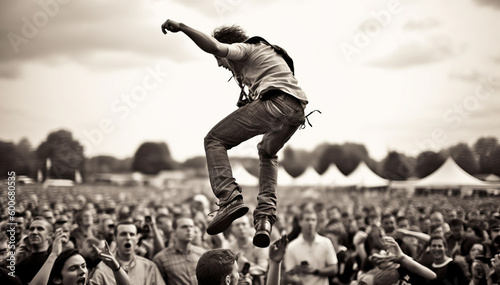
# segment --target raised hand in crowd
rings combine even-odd
[[[127,285],[131,284],[130,279],[126,272],[118,261],[110,251],[109,246],[106,241],[104,247],[101,251],[96,245],[92,245],[94,249],[98,254],[99,257],[105,265],[112,269],[116,282],[116,284]]]

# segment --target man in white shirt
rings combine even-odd
[[[329,277],[336,275],[338,271],[338,260],[332,243],[329,239],[318,234],[316,230],[317,222],[317,216],[313,209],[304,208],[299,218],[299,224],[301,227],[302,231],[296,239],[290,242],[284,260],[286,279],[299,280],[305,285],[309,284],[314,285],[329,285]]]

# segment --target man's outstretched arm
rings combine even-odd
[[[175,33],[180,31],[187,35],[194,43],[204,51],[219,57],[226,57],[228,53],[228,49],[227,45],[218,41],[214,38],[202,32],[188,26],[184,24],[168,19],[161,27],[164,34],[168,31]]]

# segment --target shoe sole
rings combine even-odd
[[[266,232],[268,231],[257,231],[253,239],[253,244],[258,247],[263,248],[267,248],[270,244],[270,238],[268,233]]]
[[[226,219],[222,219],[208,226],[206,232],[210,235],[215,235],[225,231],[231,225],[233,221],[245,215],[249,210],[248,206],[244,205],[240,205],[242,206],[237,207],[227,214],[227,218]]]

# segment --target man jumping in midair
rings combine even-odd
[[[293,62],[284,49],[271,44],[259,37],[249,38],[239,26],[222,27],[215,30],[211,36],[183,24],[169,19],[162,26],[163,33],[172,32],[183,32],[202,50],[215,56],[218,65],[230,70],[242,90],[237,109],[226,117],[211,129],[204,139],[204,143],[210,182],[215,195],[219,200],[219,210],[207,228],[207,234],[214,235],[227,229],[234,220],[246,214],[249,209],[243,201],[242,190],[233,176],[227,150],[258,135],[263,135],[262,141],[258,145],[258,152],[260,161],[259,190],[257,205],[253,215],[256,232],[252,242],[259,247],[269,247],[272,227],[276,220],[278,152],[305,121],[304,110],[308,100],[293,74]],[[243,90],[244,85],[248,88],[248,96]]]

